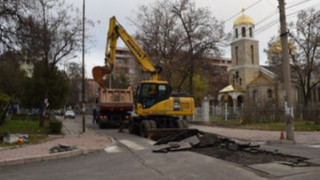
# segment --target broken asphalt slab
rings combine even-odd
[[[285,165],[293,167],[317,166],[320,160],[320,153],[314,148],[300,146],[296,144],[286,143],[277,144],[255,143],[233,139],[227,138],[219,135],[204,133],[200,131],[185,131],[176,134],[172,134],[169,136],[162,139],[155,143],[154,153],[164,153],[190,150],[199,153],[229,161],[244,165],[259,164],[265,164],[279,161],[281,165]]]

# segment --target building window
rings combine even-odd
[[[254,47],[255,46],[251,45],[251,59],[253,65],[254,63]]]
[[[246,37],[246,31],[245,27],[242,27],[241,31],[242,29],[242,37]]]
[[[267,92],[267,97],[269,98],[273,98],[273,93],[271,89],[268,89]]]
[[[240,87],[242,84],[242,80],[243,79],[239,78],[239,83]]]
[[[236,27],[235,32],[235,37],[238,38],[238,29]]]
[[[250,38],[251,37],[253,37],[252,28],[251,26],[249,29]]]
[[[238,60],[239,62],[238,55],[238,46],[236,46],[235,49],[236,53],[235,51],[236,61],[236,65],[238,65]]]
[[[127,64],[127,63],[126,59],[118,57],[116,59],[118,64]]]

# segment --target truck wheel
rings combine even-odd
[[[182,124],[183,124],[184,128],[188,128],[188,122],[185,120],[181,120]]]
[[[186,122],[182,120],[177,120],[178,129],[187,129],[188,127],[187,122]]]
[[[147,139],[148,135],[148,131],[151,127],[149,122],[147,120],[143,120],[140,125],[140,134],[142,137],[146,137]]]

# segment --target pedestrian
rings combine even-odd
[[[93,122],[91,123],[95,124],[96,123],[97,115],[97,109],[95,107],[93,110]]]

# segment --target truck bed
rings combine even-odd
[[[100,110],[105,110],[116,111],[114,110],[123,111],[131,111],[133,108],[133,100],[131,87],[127,89],[106,89],[100,90],[99,99]]]
[[[100,110],[115,111],[131,111],[133,110],[133,106],[132,103],[100,103]]]

